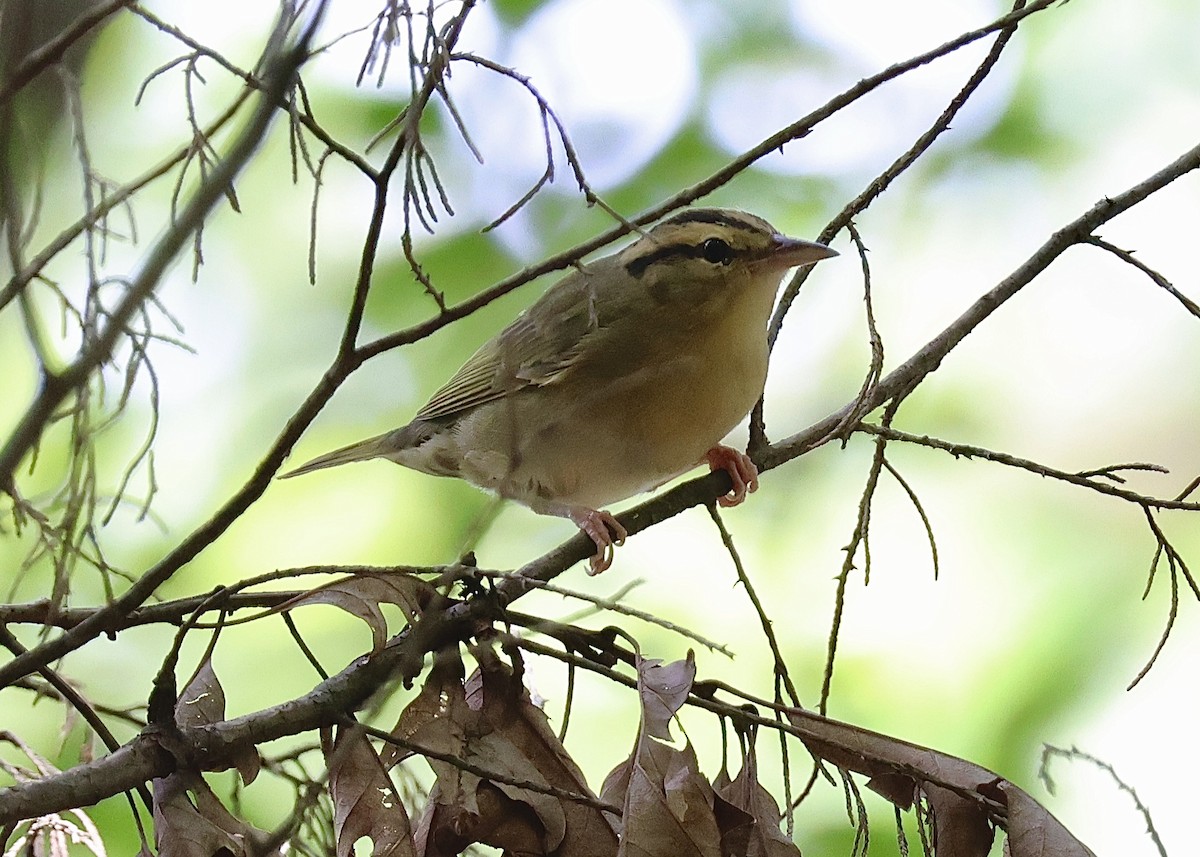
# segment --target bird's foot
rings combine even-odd
[[[758,469],[749,456],[738,450],[722,445],[717,445],[708,451],[705,457],[712,471],[724,470],[730,476],[733,486],[731,492],[716,499],[721,507],[731,507],[742,503],[748,494],[756,491],[758,487]]]
[[[608,569],[612,564],[615,547],[623,544],[628,533],[612,514],[606,511],[578,507],[567,510],[567,516],[586,534],[592,539],[598,551],[590,560],[588,575],[594,576]]]

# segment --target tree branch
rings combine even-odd
[[[16,467],[37,442],[50,418],[64,399],[106,361],[128,321],[159,284],[167,268],[195,230],[199,228],[263,139],[282,93],[291,86],[296,71],[306,57],[311,28],[293,46],[284,48],[282,31],[278,31],[267,50],[269,87],[239,138],[149,254],[140,272],[131,280],[128,291],[109,315],[107,324],[62,373],[44,375],[41,387],[0,452],[0,490],[12,490]],[[129,590],[85,622],[0,666],[0,686],[4,686],[68,653],[106,630],[108,620],[122,616],[141,603],[169,577],[213,539],[209,529],[223,529],[249,505],[248,501],[224,522],[201,528],[141,577]]]
[[[1112,198],[1105,197],[1082,215],[1056,232],[1018,268],[991,290],[975,301],[962,315],[900,366],[885,376],[869,394],[861,412],[868,413],[894,397],[903,397],[929,374],[935,371],[951,350],[1000,306],[1018,293],[1070,247],[1088,242],[1096,229],[1186,174],[1200,168],[1200,146],[1196,146],[1145,180]],[[764,449],[759,463],[762,470],[770,469],[799,456],[830,439],[829,432],[836,428],[845,415],[858,406],[859,402],[850,402],[841,409],[806,429]]]
[[[637,228],[654,222],[670,212],[699,199],[720,188],[756,162],[789,143],[807,136],[818,124],[891,80],[1016,23],[1048,7],[1058,0],[1037,0],[1024,8],[1015,10],[978,29],[964,33],[936,48],[894,65],[876,74],[863,79],[816,110],[771,135],[706,178],[638,215],[616,225],[606,232],[515,273],[434,317],[404,330],[385,335],[360,347],[357,352],[363,361],[394,348],[414,342],[475,311],[542,275],[567,268],[590,253],[607,246]]]
[[[68,49],[81,38],[89,34],[96,26],[115,13],[132,4],[135,0],[109,0],[111,1],[88,9],[53,39],[29,53],[20,66],[13,70],[0,88],[0,107],[8,102],[25,86],[42,72],[62,59]]]
[[[332,724],[370,698],[380,686],[398,676],[409,681],[421,672],[425,654],[476,632],[480,620],[494,617],[495,603],[477,598],[421,617],[380,652],[358,659],[305,695],[264,710],[180,733],[192,763],[209,770],[228,766],[237,754],[259,743]],[[1107,198],[1052,235],[1028,260],[981,298],[956,321],[858,399],[801,432],[762,450],[763,470],[772,469],[830,440],[832,431],[851,413],[866,413],[890,402],[894,405],[939,366],[952,349],[996,309],[1034,279],[1072,245],[1088,242],[1097,228],[1200,165],[1200,145],[1144,181],[1112,199]],[[111,618],[122,617],[229,525],[261,494],[286,450],[354,365],[391,346],[387,337],[351,351],[353,359],[331,369],[288,425],[245,489],[134,585],[127,594],[70,630],[0,669],[0,682],[22,676],[97,635]],[[49,777],[0,790],[0,824],[94,802],[174,769],[176,758],[165,750],[157,734],[149,730],[109,756]],[[686,483],[625,513],[620,519],[632,534],[694,505],[709,503],[730,488],[727,474],[715,473]],[[589,538],[579,534],[494,587],[501,605],[513,602],[540,581],[548,581],[595,551]],[[218,195],[225,188],[215,177],[206,187]],[[796,715],[816,727],[825,722],[813,715]],[[669,202],[639,222],[648,222],[672,206]],[[1029,5],[1021,17],[1050,4],[1045,2]],[[592,242],[601,247],[618,229]],[[830,741],[827,730],[807,735]],[[261,103],[254,117],[265,126]],[[441,316],[427,323],[438,326],[448,322]],[[762,725],[781,729],[777,722],[763,719]],[[12,467],[0,473],[11,479]]]

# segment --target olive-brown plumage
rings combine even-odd
[[[694,208],[667,219],[625,249],[568,274],[472,356],[407,425],[316,458],[285,477],[349,462],[381,457],[430,474],[459,477],[544,513],[572,518],[597,544],[591,573],[603,572],[626,532],[603,507],[656,487],[703,463],[729,472],[735,489],[720,502],[733,506],[757,487],[757,470],[745,455],[719,443],[745,417],[761,395],[767,371],[766,327],[783,272],[837,254],[824,245],[784,237],[759,217],[732,210]]]

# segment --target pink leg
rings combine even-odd
[[[566,510],[567,516],[579,526],[581,530],[591,538],[597,547],[597,552],[590,560],[589,575],[597,575],[609,568],[613,562],[614,547],[623,544],[628,533],[612,514],[606,511],[576,507]]]
[[[733,484],[732,492],[717,499],[721,507],[733,507],[743,502],[748,493],[752,493],[758,489],[758,470],[747,454],[723,445],[718,445],[706,452],[706,459],[712,471],[723,470],[728,473]]]

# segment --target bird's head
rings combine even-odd
[[[823,244],[784,236],[763,219],[744,212],[728,209],[702,208],[683,211],[660,223],[619,254],[619,261],[627,274],[664,302],[685,298],[697,300],[735,290],[762,288],[774,293],[784,272],[791,268],[805,266],[839,254]]]

